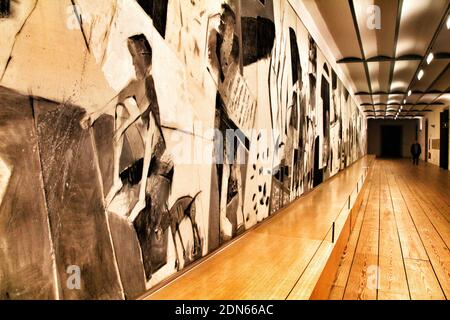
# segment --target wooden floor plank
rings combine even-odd
[[[344,296],[344,300],[377,300],[377,295],[378,280],[377,269],[378,258],[377,255],[367,253],[357,253],[355,256],[345,291]]]
[[[388,291],[379,290],[378,295],[378,300],[410,300],[410,299],[409,295],[403,292],[403,293]]]
[[[405,263],[411,295],[412,300],[446,300],[444,295],[431,265],[429,261],[418,260],[410,259],[405,259]]]
[[[403,252],[403,257],[406,258],[412,259],[429,260],[425,249],[422,243],[419,235],[408,211],[403,199],[393,199],[394,214],[395,214],[399,236]]]
[[[341,286],[333,285],[328,299],[331,300],[342,300],[344,296],[345,288]]]
[[[416,230],[414,229],[400,229],[398,230],[403,252],[403,257],[408,259],[429,260],[425,249]]]
[[[406,277],[406,273],[403,262],[403,256],[401,244],[399,239],[397,225],[393,207],[389,185],[385,170],[381,171],[380,188],[380,220],[379,243],[379,259],[378,263],[379,269],[379,286],[378,299],[382,300],[387,299],[391,296],[397,296],[403,299],[410,299]]]
[[[386,294],[396,294],[405,298],[401,299],[410,299],[409,290],[406,277],[406,273],[404,267],[403,260],[398,258],[394,255],[389,256],[379,256],[379,286],[378,299],[383,300],[385,299],[379,294],[382,292]]]
[[[423,183],[419,184],[414,181],[409,181],[411,186],[411,190],[416,193],[420,202],[425,205],[427,210],[431,210],[434,212],[439,213],[442,217],[444,219],[448,222],[450,221],[450,207],[444,202],[442,198],[436,195],[436,190],[433,188],[422,190],[427,187]]]

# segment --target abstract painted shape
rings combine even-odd
[[[167,19],[168,0],[137,0],[138,3],[142,8],[152,19],[155,27],[164,39],[165,36]]]
[[[60,284],[57,279],[54,267],[53,246],[50,233],[44,193],[37,137],[35,131],[35,125],[30,98],[8,89],[0,87],[0,154],[2,166],[0,170],[0,175],[5,183],[6,174],[10,173],[7,185],[2,183],[2,195],[0,209],[0,299],[58,299],[58,289]]]
[[[10,0],[0,0],[0,18],[5,18],[9,17],[10,13]]]
[[[261,59],[267,58],[270,55],[274,45],[275,35],[275,25],[273,21],[267,18],[258,16],[259,17],[245,17],[241,18],[241,22],[243,47],[243,61],[244,67]]]
[[[18,39],[20,34],[31,15],[33,13],[37,3],[37,0],[29,1],[13,1],[11,4],[11,0],[1,0],[0,5],[0,33],[2,36],[0,39],[0,82],[4,75],[8,66],[12,59],[12,55],[15,44]],[[13,11],[15,15],[9,15]]]
[[[11,170],[4,160],[0,157],[0,205],[1,205],[2,200],[6,191],[11,175]]]
[[[95,160],[92,139],[90,132],[82,129],[79,124],[84,112],[81,108],[53,103],[46,101],[37,101],[35,105],[35,110],[45,192],[53,243],[55,248],[56,265],[59,279],[61,279],[60,294],[61,299],[123,299],[124,295],[116,262],[101,190],[101,177]],[[81,267],[81,290],[71,290],[64,285],[68,275],[65,268],[70,265],[75,265]]]

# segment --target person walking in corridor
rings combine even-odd
[[[421,146],[416,139],[415,144],[414,142],[411,146],[410,152],[411,151],[413,162],[413,164],[418,165],[419,163],[419,158],[421,154]]]

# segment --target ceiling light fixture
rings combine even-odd
[[[424,73],[423,69],[421,69],[418,74],[417,78],[419,79],[417,80],[421,80],[422,76],[423,78]]]
[[[410,89],[408,92],[408,96],[411,96],[412,92]],[[422,71],[422,70],[421,69],[421,71]],[[420,75],[420,72],[419,73]]]
[[[449,15],[446,22],[447,29],[450,29],[450,15]]]
[[[428,55],[426,60],[428,65],[432,62],[434,58],[434,54],[431,52],[430,51],[429,55]]]
[[[404,98],[403,103],[406,104],[406,99],[405,100]]]

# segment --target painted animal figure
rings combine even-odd
[[[194,246],[192,255],[196,256],[201,254],[202,242],[200,236],[198,227],[195,219],[196,211],[195,200],[201,192],[200,190],[194,197],[186,196],[179,198],[169,210],[163,216],[159,224],[154,231],[161,234],[170,226],[173,240],[176,252],[176,267],[178,271],[180,268],[179,257],[176,242],[177,233],[182,247],[184,260],[186,260],[186,249],[179,228],[180,224],[184,218],[188,218],[190,220],[193,232]]]
[[[174,172],[174,165],[168,154],[159,154],[158,150],[162,149],[157,147],[157,151],[151,162],[147,184],[146,197],[146,208],[142,210],[133,223],[141,248],[144,265],[144,269],[148,281],[152,276],[152,274],[156,272],[167,263],[167,251],[168,245],[166,234],[170,226],[173,243],[175,244],[176,262],[175,266],[179,271],[180,267],[180,257],[176,240],[178,235],[181,244],[183,257],[186,263],[187,257],[185,243],[180,232],[180,223],[186,218],[190,220],[193,233],[194,246],[192,254],[192,258],[197,258],[201,253],[202,243],[196,221],[196,209],[195,202],[200,192],[193,197],[189,196],[184,196],[176,200],[172,207],[169,210],[168,201],[172,187]],[[142,173],[143,161],[139,160],[131,167],[121,174],[124,183],[136,184],[136,177],[140,177]]]

